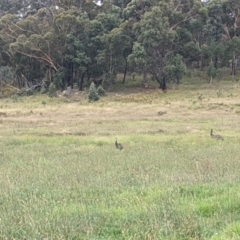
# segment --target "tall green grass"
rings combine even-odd
[[[0,145],[0,239],[80,239],[101,240],[144,239],[182,240],[191,239],[224,240],[228,239],[235,240],[240,239],[240,202],[239,183],[240,157],[239,114],[238,83],[215,83],[211,85],[185,82],[178,90],[170,90],[166,95],[159,91],[135,93],[131,93],[133,85],[126,86],[122,95],[111,94],[93,105],[83,99],[79,103],[40,96],[32,96],[28,98],[8,99],[1,99]],[[211,128],[225,138],[224,142],[211,139],[209,133]],[[123,145],[122,151],[115,148],[114,143],[116,136]],[[158,112],[165,112],[161,116]]]
[[[124,136],[124,150],[120,151],[114,148],[114,138],[111,142],[108,138],[76,137],[69,136],[57,137],[38,137],[30,136],[7,138],[3,138],[1,142],[2,156],[0,164],[0,177],[1,185],[0,206],[1,216],[0,235],[1,239],[146,239],[237,239],[240,234],[239,170],[240,166],[239,157],[239,140],[218,142],[208,138],[200,138],[195,134],[182,134],[175,137],[168,135],[150,135]]]

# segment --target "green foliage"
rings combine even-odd
[[[14,80],[10,83],[19,88],[25,87],[26,81],[32,84],[39,83],[45,77],[53,81],[57,89],[61,89],[78,82],[79,76],[83,76],[81,85],[85,85],[88,78],[100,76],[105,72],[109,75],[105,79],[104,89],[108,90],[114,81],[117,74],[126,74],[128,70],[147,75],[151,74],[163,90],[166,86],[167,76],[175,82],[179,82],[185,70],[183,64],[172,63],[172,56],[183,55],[182,61],[189,67],[207,69],[212,58],[215,68],[229,67],[231,61],[235,62],[240,57],[240,42],[239,38],[240,32],[240,19],[237,14],[240,4],[238,0],[214,1],[204,1],[194,0],[181,2],[170,0],[166,1],[132,0],[126,0],[102,1],[102,5],[98,6],[94,1],[50,1],[42,0],[40,5],[39,1],[28,0],[24,1],[8,0],[0,4],[0,66],[4,66],[9,70],[8,75]],[[232,75],[236,74],[235,64],[232,64]],[[211,78],[215,74],[209,69]]]
[[[177,54],[172,60],[170,65],[167,66],[166,69],[168,76],[173,82],[178,84],[182,78],[183,76],[186,72],[186,66],[183,62],[183,57],[181,55]]]
[[[60,69],[54,74],[53,78],[53,82],[55,86],[56,89],[61,89],[59,88],[63,87],[63,78],[65,77],[67,70],[66,68],[62,68]]]
[[[131,63],[141,67],[145,65],[147,62],[147,57],[146,52],[144,48],[140,43],[136,42],[133,45],[133,49],[132,53],[128,56],[128,61]]]
[[[52,84],[51,82],[49,86],[48,93],[49,97],[56,97],[57,95],[57,90],[55,85],[52,81]]]
[[[137,64],[140,68],[139,64],[145,62],[145,67],[154,77],[159,83],[160,87],[164,90],[166,89],[166,70],[165,68],[167,64],[169,55],[172,50],[173,43],[176,37],[176,32],[170,28],[169,23],[165,17],[162,9],[156,6],[154,6],[150,11],[145,13],[138,24],[136,24],[135,29],[135,34],[138,36],[137,39],[138,44],[135,44],[135,52],[131,57]]]
[[[89,101],[95,101],[99,100],[99,96],[98,92],[94,83],[92,82],[89,89],[88,97]]]
[[[105,96],[106,94],[106,93],[103,87],[101,85],[97,88],[97,92],[99,96]]]
[[[207,72],[208,76],[212,78],[216,77],[217,73],[217,71],[212,62],[211,62],[207,70]]]
[[[0,77],[6,78],[4,77],[8,78],[12,78],[11,79],[15,76],[13,76],[13,73],[10,68],[11,67],[5,66],[1,67],[0,68]]]
[[[212,203],[213,204],[206,203],[202,203],[197,206],[197,210],[198,214],[202,216],[203,217],[210,217],[214,215],[214,213],[215,213],[220,210],[218,209],[216,204]]]
[[[44,99],[41,103],[43,103],[41,104],[45,106],[46,105],[46,101]]]
[[[40,93],[43,94],[47,93],[47,90],[44,84],[41,86]]]
[[[106,73],[103,75],[103,79],[102,86],[104,89],[109,90],[111,86],[116,78],[116,75],[110,74],[111,73]]]
[[[189,58],[193,61],[197,61],[198,60],[201,53],[201,51],[197,45],[194,41],[191,41],[187,43],[184,46],[183,51],[185,58]]]

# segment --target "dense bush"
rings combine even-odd
[[[97,88],[97,92],[99,96],[105,96],[106,94],[106,93],[103,87],[101,85]]]
[[[90,86],[89,91],[88,97],[89,101],[95,101],[99,100],[99,96],[98,92],[94,83],[92,82]]]

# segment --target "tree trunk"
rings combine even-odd
[[[71,89],[73,89],[74,81],[74,67],[72,62],[71,64]]]
[[[213,77],[211,75],[209,83],[212,84]]]
[[[127,73],[128,63],[126,58],[124,73],[124,75],[122,83],[124,84],[125,82],[126,77]]]
[[[143,72],[142,70],[143,74],[143,84],[147,82],[147,71],[145,67],[143,67]]]
[[[202,54],[198,63],[200,71],[203,71],[203,59]]]
[[[166,93],[167,86],[166,85],[166,75],[164,74],[163,73],[161,77],[160,75],[160,78],[155,75],[156,78],[159,84],[159,88],[163,90],[162,91]]]
[[[216,69],[218,68],[217,64],[218,66],[218,57],[216,55],[214,63],[215,70]]]
[[[73,88],[73,82],[72,84],[73,80],[73,64],[71,63],[66,64],[67,66],[67,74],[65,78],[64,86],[65,89],[66,87],[65,85],[70,86]]]
[[[235,65],[236,59],[235,52],[233,52],[232,63],[232,68],[231,75],[234,76],[236,75],[236,63]]]
[[[85,74],[86,73],[82,73],[79,84],[79,91],[83,91],[83,86]]]
[[[162,84],[161,88],[163,92],[166,92],[167,87],[166,86],[166,78],[165,74],[163,74],[162,79]]]

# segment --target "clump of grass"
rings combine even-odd
[[[215,204],[217,203],[200,203],[197,207],[197,212],[200,216],[205,217],[211,217],[217,212],[218,208],[219,207]]]
[[[165,101],[166,106],[167,105],[171,105],[171,103],[167,98]]]
[[[166,111],[158,111],[158,115],[161,115],[159,116],[166,114],[168,112]]]
[[[223,94],[221,90],[220,89],[217,93],[217,97],[219,98],[223,96]]]
[[[106,94],[106,93],[103,87],[101,85],[97,88],[97,92],[99,96],[105,96]]]
[[[197,99],[201,101],[205,98],[204,97],[202,94],[199,94],[197,98],[199,98]]]
[[[0,116],[3,117],[1,116],[7,117],[7,113],[5,112],[0,112]]]
[[[41,104],[42,102],[42,105],[46,106],[45,105],[47,104],[45,100],[42,100]]]

